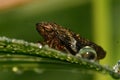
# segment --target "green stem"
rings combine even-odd
[[[112,37],[111,39],[112,32],[111,21],[110,22],[111,18],[110,5],[110,0],[92,0],[93,2],[93,25],[94,23],[93,27],[93,31],[94,41],[98,44],[102,45],[102,47],[106,50],[107,54],[106,57],[102,62],[102,64],[105,63],[103,64],[107,63],[111,65],[113,65],[112,61],[113,62],[114,61],[110,58],[113,58],[112,51],[112,43],[111,45],[112,41]],[[99,80],[97,79],[102,80],[110,80],[109,76],[107,79],[107,77],[105,78],[99,75],[95,77],[97,78],[95,79]]]

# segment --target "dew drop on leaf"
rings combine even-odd
[[[44,71],[44,69],[36,68],[34,68],[34,71],[39,74],[42,74]]]
[[[97,57],[97,53],[96,52],[93,48],[89,46],[84,46],[86,47],[81,48],[78,54],[76,54],[76,57],[80,57],[86,59],[93,61],[95,61]]]
[[[21,70],[16,66],[14,66],[13,68],[12,66],[12,71],[18,74],[22,74],[23,71]]]

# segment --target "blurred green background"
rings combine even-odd
[[[36,42],[42,39],[40,35],[37,32],[35,28],[35,24],[38,22],[45,21],[54,22],[70,29],[76,33],[78,33],[82,36],[100,45],[106,50],[107,54],[105,59],[101,60],[101,64],[113,66],[119,59],[120,57],[120,40],[119,36],[120,32],[120,14],[120,0],[69,0],[23,0],[25,1],[21,2],[18,0],[3,0],[5,1],[0,0],[0,36],[6,36],[11,38],[22,39],[27,41]],[[60,79],[67,80],[95,80],[111,80],[113,79],[109,76],[105,76],[100,74],[95,73],[94,75],[86,73],[87,74],[82,74],[70,72],[62,71],[54,71],[50,70],[52,71],[47,71],[42,74],[35,74],[37,73],[31,71],[18,75],[12,72],[0,72],[0,80],[17,80],[29,80],[41,80],[62,80]]]

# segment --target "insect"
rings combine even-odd
[[[45,22],[41,22],[36,24],[36,28],[40,35],[44,38],[44,42],[42,43],[43,45],[47,44],[48,46],[57,50],[63,51],[64,52],[69,53],[73,55],[78,55],[79,53],[81,57],[84,58],[91,60],[99,60],[105,57],[106,53],[103,49],[103,48],[96,44],[90,41],[89,40],[82,37],[78,34],[75,33],[68,29],[64,28],[61,26],[55,23]]]

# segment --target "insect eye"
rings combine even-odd
[[[96,51],[91,47],[89,46],[84,46],[86,47],[81,48],[78,54],[75,55],[81,57],[82,57],[82,58],[95,61],[97,57]]]

